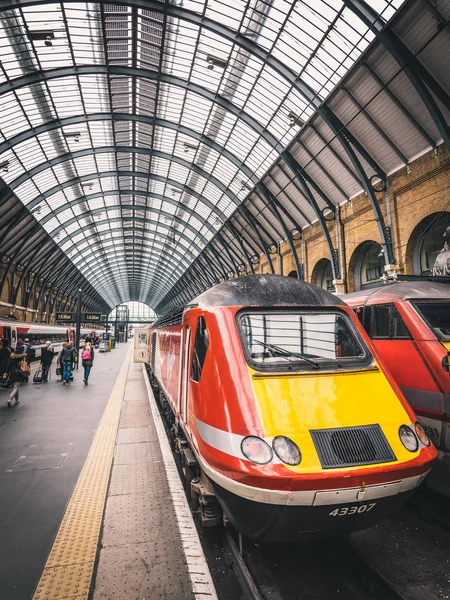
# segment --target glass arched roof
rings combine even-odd
[[[239,222],[230,223],[231,217],[369,45],[376,34],[353,10],[351,2],[337,0],[205,1],[160,2],[135,0],[127,3],[14,1],[2,3],[0,18],[0,175],[110,306],[132,298],[154,306],[177,281],[216,235],[227,245],[228,236],[235,240],[216,262],[236,265],[259,249],[248,242],[246,249],[239,241]],[[316,217],[293,186],[284,190],[296,207],[296,222],[306,225]],[[391,19],[403,0],[375,0],[371,5],[382,22]]]

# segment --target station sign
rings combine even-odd
[[[99,322],[103,321],[101,313],[82,313],[82,316],[81,321],[85,323],[88,322]]]
[[[59,313],[56,313],[56,321],[63,322],[76,322],[77,318],[77,313],[73,312],[63,312]]]

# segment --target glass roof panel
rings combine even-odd
[[[161,3],[161,11],[95,2],[35,4],[0,13],[0,84],[11,81],[14,85],[0,93],[0,164],[7,164],[4,179],[63,248],[96,248],[88,264],[82,259],[83,253],[72,253],[73,260],[109,301],[118,303],[131,293],[138,299],[151,302],[171,286],[254,187],[254,183],[271,168],[294,137],[371,42],[373,35],[342,1],[318,0],[186,0],[181,7],[207,19],[204,25],[171,16],[171,7]],[[372,7],[388,20],[403,0],[373,0]],[[128,279],[145,272],[149,287],[130,290]],[[303,206],[304,200],[288,183],[281,193]],[[121,264],[118,278],[102,277],[112,265]],[[191,251],[184,262],[174,258],[176,247],[187,253],[191,243]],[[293,72],[285,77],[275,62],[264,57],[273,57]],[[144,260],[138,249],[143,243],[150,253]],[[15,86],[16,78],[30,76],[29,82]],[[311,168],[310,173],[325,182],[326,176]],[[13,140],[21,132],[30,132],[23,141]],[[228,27],[233,33],[224,35],[216,25]],[[48,76],[57,69],[66,69],[55,77]]]

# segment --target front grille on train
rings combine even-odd
[[[396,461],[396,458],[379,425],[372,425],[343,428],[312,430],[310,432],[323,469],[350,466],[357,466]]]

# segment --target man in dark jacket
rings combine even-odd
[[[50,367],[52,363],[53,359],[55,353],[51,345],[51,341],[47,340],[44,346],[41,351],[41,359],[42,377],[44,383],[48,382],[48,376]]]
[[[75,359],[78,354],[77,350],[73,346],[71,341],[69,341],[66,346],[62,349],[61,354],[61,362],[63,366],[63,385],[69,385],[71,376],[72,369]]]

